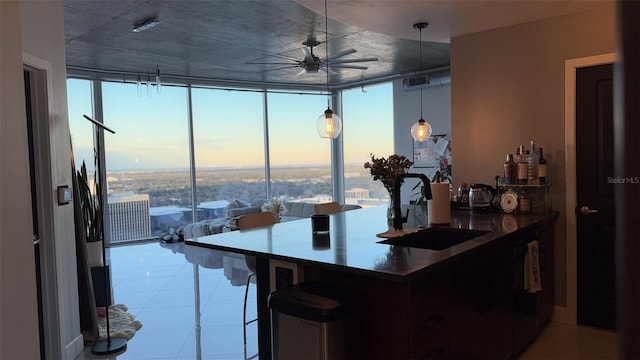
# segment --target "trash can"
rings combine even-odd
[[[285,289],[274,292],[269,296],[268,305],[271,310],[272,330],[272,350],[274,359],[354,359],[361,358],[361,334],[360,321],[362,301],[360,296],[351,290],[343,289],[320,283],[304,282]]]

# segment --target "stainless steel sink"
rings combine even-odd
[[[489,233],[488,231],[448,228],[430,227],[417,232],[398,237],[387,239],[377,243],[401,246],[427,249],[432,250],[442,250]]]

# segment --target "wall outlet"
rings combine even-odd
[[[303,281],[303,271],[297,264],[275,260],[269,260],[270,274],[270,290],[271,292],[289,287]]]

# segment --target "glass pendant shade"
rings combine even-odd
[[[426,140],[430,137],[432,133],[432,129],[431,125],[421,118],[417,122],[412,125],[411,130],[411,134],[414,140],[422,142]]]
[[[317,118],[316,123],[316,128],[319,135],[324,138],[336,138],[340,133],[342,125],[340,117],[336,114],[329,108],[321,115]]]

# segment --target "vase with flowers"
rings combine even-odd
[[[261,209],[263,211],[268,211],[274,213],[278,222],[282,219],[280,218],[287,213],[287,209],[282,200],[277,198],[273,198],[264,203]]]
[[[387,214],[387,222],[390,229],[393,225],[393,206],[395,201],[400,201],[400,199],[394,199],[393,192],[394,183],[397,176],[401,174],[406,173],[413,163],[403,155],[392,154],[387,158],[381,157],[377,158],[374,154],[370,154],[372,160],[365,163],[364,168],[369,170],[373,180],[380,180],[387,191],[389,195],[389,200]]]

